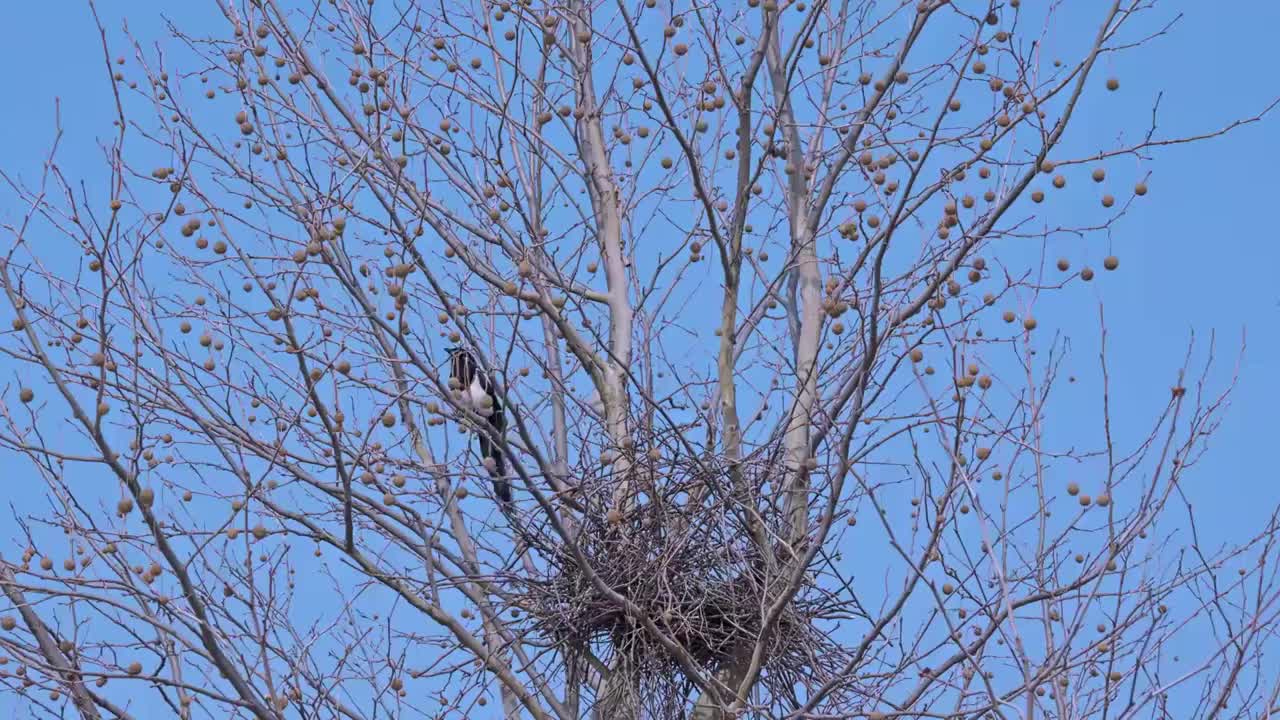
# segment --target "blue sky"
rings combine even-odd
[[[1274,165],[1280,158],[1280,115],[1207,142],[1163,149],[1141,169],[1152,173],[1151,192],[1101,240],[1122,260],[1121,271],[1039,302],[1036,313],[1041,322],[1072,338],[1071,370],[1088,390],[1097,371],[1098,303],[1104,301],[1109,331],[1112,402],[1123,429],[1145,428],[1165,402],[1193,331],[1198,339],[1200,361],[1209,335],[1216,336],[1219,384],[1228,380],[1244,337],[1249,344],[1241,360],[1238,388],[1224,422],[1186,491],[1196,510],[1202,535],[1213,541],[1237,540],[1266,519],[1280,501],[1280,482],[1271,453],[1280,398],[1280,248],[1273,225],[1280,189]],[[1208,131],[1260,110],[1280,92],[1275,66],[1274,28],[1280,27],[1280,4],[1264,0],[1235,0],[1225,3],[1188,0],[1161,4],[1186,12],[1172,32],[1137,52],[1102,59],[1102,73],[1122,79],[1123,92],[1087,98],[1068,138],[1069,155],[1113,145],[1119,117],[1125,127],[1145,128],[1156,93],[1164,92],[1159,119],[1161,135],[1174,136]],[[54,100],[60,101],[64,132],[61,163],[68,175],[101,180],[103,163],[98,138],[110,136],[113,115],[99,37],[83,2],[52,0],[43,3],[9,2],[0,5],[0,27],[13,28],[0,45],[0,65],[9,69],[11,103],[0,122],[0,168],[34,179],[53,136]],[[100,7],[107,27],[116,31],[125,17],[134,36],[163,44],[166,37],[161,10],[180,25],[198,25],[214,15],[204,1],[119,0]],[[1049,433],[1059,441],[1096,430],[1096,394],[1080,393],[1055,410]],[[1092,34],[1094,12],[1066,12],[1080,26],[1054,28],[1053,38]],[[1048,259],[1085,256],[1065,242],[1046,251]],[[0,205],[0,219],[14,220],[22,209]],[[1072,0],[1073,5],[1102,9],[1101,0]],[[1080,197],[1080,212],[1093,212],[1095,199]],[[0,375],[7,381],[14,371],[0,358]],[[111,54],[123,52],[115,35]]]

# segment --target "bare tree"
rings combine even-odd
[[[1195,344],[1143,440],[1113,439],[1105,352],[1099,357],[1101,416],[1066,447],[1044,434],[1068,344],[1034,319],[1036,302],[1120,267],[1101,239],[1148,191],[1143,162],[1161,146],[1215,137],[1262,114],[1192,137],[1165,137],[1158,129],[1074,155],[1064,140],[1074,115],[1120,88],[1097,64],[1174,29],[1164,2],[1051,3],[1004,0],[731,3],[354,0],[215,0],[222,27],[179,27],[158,46],[99,26],[118,119],[97,184],[64,175],[55,144],[38,179],[2,174],[20,221],[5,227],[0,277],[13,321],[0,344],[11,382],[0,397],[0,439],[12,491],[40,497],[39,510],[13,510],[12,551],[0,565],[0,687],[35,716],[83,717],[1002,718],[1270,717],[1280,698],[1261,656],[1277,644],[1277,519],[1237,546],[1184,540],[1194,518],[1168,520],[1235,384],[1214,374],[1212,342]],[[1074,58],[1049,58],[1043,39],[1066,13],[1085,14],[1097,29]],[[450,374],[448,347],[468,350],[493,389],[479,400]],[[1049,257],[1053,240],[1083,238],[1088,267]],[[1191,633],[1199,654],[1174,666],[1170,649]],[[514,489],[511,503],[490,496],[490,475]]]

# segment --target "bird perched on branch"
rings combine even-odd
[[[464,347],[453,347],[449,349],[451,370],[450,375],[454,387],[461,391],[464,399],[475,413],[486,419],[493,435],[482,430],[477,431],[480,453],[491,476],[496,497],[504,504],[512,500],[510,484],[506,476],[506,464],[502,449],[492,436],[500,436],[506,431],[505,412],[492,380],[483,370],[472,354]]]

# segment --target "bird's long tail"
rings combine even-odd
[[[505,503],[511,502],[512,498],[510,483],[506,475],[506,463],[502,452],[499,448],[491,446],[489,457],[493,462],[493,470],[491,474],[495,495],[500,502]]]

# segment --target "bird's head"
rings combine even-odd
[[[462,346],[452,346],[447,349],[451,376],[459,378],[467,377],[472,373],[470,369],[474,367],[474,361],[470,353]]]

